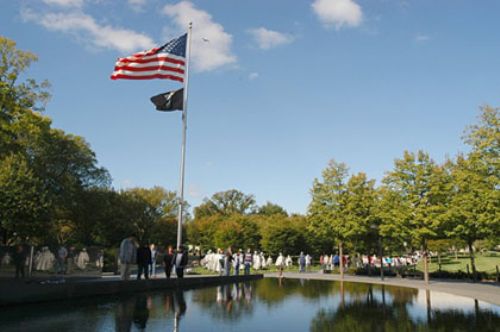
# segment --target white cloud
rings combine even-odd
[[[258,45],[262,49],[269,49],[281,45],[287,44],[292,42],[294,38],[290,35],[271,30],[262,27],[258,28],[249,30],[249,32],[254,38]]]
[[[48,5],[55,5],[63,7],[82,7],[84,2],[84,0],[43,0],[44,3]]]
[[[172,18],[178,31],[186,31],[189,22],[193,22],[191,57],[194,69],[198,71],[210,71],[225,65],[235,63],[237,58],[231,52],[232,36],[226,32],[221,24],[214,22],[212,16],[208,13],[195,7],[191,2],[186,1],[182,1],[173,5],[166,5],[163,9],[164,14]]]
[[[345,26],[352,27],[357,27],[362,23],[363,16],[361,7],[353,0],[314,0],[312,7],[313,10],[323,24],[327,27],[334,26],[338,30]]]
[[[430,41],[430,36],[419,34],[417,36],[416,34],[415,41],[421,43],[428,41],[429,39]]]
[[[190,184],[188,188],[188,195],[193,198],[201,198],[203,197],[203,193],[201,188],[199,185],[195,184]]]
[[[40,14],[28,10],[22,12],[23,18],[27,21],[35,22],[52,31],[58,31],[75,35],[86,43],[99,48],[113,49],[123,52],[130,52],[152,48],[155,44],[149,36],[132,30],[114,27],[107,25],[101,25],[96,22],[93,17],[82,13],[52,13]]]
[[[133,185],[133,181],[130,179],[125,179],[121,181],[121,187],[124,188],[131,188],[135,185]]]
[[[129,5],[133,10],[138,12],[143,11],[145,6],[147,2],[147,0],[128,0],[128,3]]]
[[[259,77],[259,73],[255,72],[253,72],[249,74],[248,79],[250,80],[254,80],[258,78]]]

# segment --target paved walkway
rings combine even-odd
[[[344,275],[344,281],[349,282],[354,282],[389,285],[412,288],[427,289],[434,291],[443,292],[472,298],[500,306],[500,284],[482,282],[478,283],[448,280],[430,280],[428,287],[425,284],[423,280],[415,279],[391,277],[387,277],[382,281],[377,277],[360,276]],[[323,274],[315,272],[311,273],[304,273],[284,272],[284,278],[303,279],[326,280],[340,281],[340,275],[336,274]],[[270,273],[263,276],[275,278],[278,277],[278,273]]]

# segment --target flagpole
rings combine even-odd
[[[180,249],[182,242],[182,228],[184,212],[184,188],[185,166],[186,144],[187,119],[188,101],[188,93],[189,71],[190,54],[191,50],[191,44],[192,22],[190,22],[188,28],[187,38],[187,42],[185,74],[184,86],[183,103],[182,120],[183,124],[182,137],[181,156],[180,171],[179,198],[178,218],[177,239],[177,250],[181,250]]]

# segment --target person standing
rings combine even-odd
[[[233,256],[232,258],[231,248],[228,248],[226,251],[224,263],[224,268],[225,274],[226,276],[230,276],[230,275],[232,264]]]
[[[77,258],[76,249],[74,246],[70,246],[68,252],[67,262],[67,266],[66,270],[67,274],[69,274],[73,273],[74,269],[74,267],[76,264]]]
[[[151,251],[147,244],[145,243],[137,249],[137,261],[138,269],[137,280],[140,280],[143,272],[144,272],[145,279],[149,279],[149,267],[152,262],[152,258]]]
[[[335,268],[340,266],[340,260],[339,255],[336,254],[332,260],[332,263],[334,267]]]
[[[306,260],[306,258],[303,252],[300,252],[299,260],[299,264],[300,268],[299,272],[301,272],[301,273],[305,272]]]
[[[245,267],[244,273],[245,275],[249,275],[250,273],[250,269],[253,259],[251,251],[251,249],[247,249],[247,253],[245,254],[244,261],[244,269]]]
[[[242,251],[241,249],[237,252],[239,253],[235,253],[233,259],[234,275],[237,276],[239,275],[240,265],[241,263]]]
[[[177,250],[174,256],[173,262],[175,267],[176,274],[178,278],[183,278],[184,269],[188,262],[188,255],[183,246],[179,250]]]
[[[168,246],[167,251],[164,256],[163,259],[166,277],[168,279],[170,279],[173,263],[174,255],[172,246]]]
[[[312,258],[308,253],[305,257],[306,267],[306,272],[309,272],[310,270],[310,268],[312,264]]]
[[[26,253],[23,245],[19,244],[20,245],[17,245],[13,254],[13,260],[15,267],[15,278],[19,280],[19,277],[23,278],[25,277],[25,273]]]
[[[65,274],[66,272],[66,261],[68,254],[68,252],[66,248],[62,245],[61,245],[57,253],[57,273],[60,274]]]
[[[121,280],[129,280],[130,276],[130,270],[132,265],[136,263],[137,255],[137,250],[136,241],[134,236],[130,236],[126,238],[121,242],[119,255],[121,272]]]
[[[156,272],[156,264],[157,250],[154,243],[150,245],[151,256],[150,273],[149,273],[152,278],[155,278]]]
[[[279,278],[282,278],[283,276],[283,271],[285,263],[285,260],[281,252],[280,251],[278,258],[277,256],[276,262],[275,264],[278,270],[279,274]]]
[[[224,275],[225,265],[225,255],[223,250],[219,248],[218,251],[218,268],[219,276],[220,276]]]

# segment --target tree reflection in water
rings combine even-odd
[[[265,279],[255,282],[246,284],[247,289],[253,286],[255,294],[254,305],[260,305],[265,304],[269,309],[286,301],[288,297],[297,296],[311,302],[319,304],[319,300],[338,296],[339,300],[338,304],[330,309],[320,309],[313,318],[310,325],[310,331],[436,331],[495,331],[500,324],[500,319],[498,315],[488,310],[481,310],[476,304],[476,310],[469,313],[465,311],[453,309],[435,309],[431,307],[430,292],[426,292],[425,303],[427,315],[422,319],[412,315],[413,306],[417,304],[419,290],[415,289],[357,283],[281,279]],[[244,314],[251,315],[253,307],[247,302],[242,301],[242,297],[238,291],[242,285],[218,286],[215,295],[208,290],[198,290],[193,297],[193,301],[198,303],[211,312],[212,317],[221,320],[239,320]]]
[[[489,310],[480,310],[476,304],[476,310],[471,313],[456,309],[431,309],[430,291],[426,291],[426,320],[412,318],[410,312],[415,296],[407,296],[412,291],[418,293],[418,290],[382,286],[378,289],[371,285],[367,285],[365,297],[353,297],[349,296],[351,300],[347,302],[342,301],[339,307],[326,310],[321,308],[312,320],[310,328],[311,331],[386,331],[390,332],[411,331],[497,331],[500,324],[500,316]],[[386,295],[390,295],[391,301],[386,303]]]
[[[253,331],[270,328],[269,322],[277,323],[282,330],[339,331],[474,331],[482,332],[499,331],[500,321],[499,308],[466,298],[414,289],[357,283],[266,278],[258,281],[225,285],[217,287],[147,293],[107,298],[91,299],[50,304],[1,308],[0,314],[0,331],[112,331],[127,332],[133,330],[162,331],[199,330],[222,331],[226,330]]]

